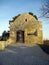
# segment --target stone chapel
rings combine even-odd
[[[12,43],[20,43],[29,44],[27,43],[32,44],[42,44],[43,42],[42,28],[42,23],[39,21],[33,16],[28,13],[24,13],[26,14],[22,14],[18,16],[18,17],[11,21],[10,21],[9,25],[10,23],[10,35],[9,39],[11,39]]]

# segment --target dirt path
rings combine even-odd
[[[20,45],[22,46],[16,45],[18,46],[14,45],[10,45],[12,46],[8,46],[4,51],[0,51],[0,65],[49,65],[49,55],[48,55],[44,52],[43,51],[38,45],[33,46],[33,47],[26,46]]]

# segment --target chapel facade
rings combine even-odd
[[[9,23],[10,25],[10,37],[9,37],[12,41],[12,43],[20,43],[29,44],[27,43],[32,44],[37,44],[35,43],[40,44],[44,43],[43,42],[42,28],[42,23],[39,21],[33,16],[27,13],[23,14],[22,14],[14,20]]]

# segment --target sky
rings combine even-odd
[[[49,39],[49,28],[48,30],[49,26],[49,22],[48,19],[40,18],[39,17],[41,16],[41,12],[40,9],[42,6],[43,2],[42,1],[44,0],[0,0],[0,37],[5,29],[7,32],[9,29],[9,20],[12,20],[13,17],[19,14],[28,13],[28,12],[32,12],[36,15],[37,15],[39,21],[41,21],[43,26],[42,25],[43,35],[43,39]]]

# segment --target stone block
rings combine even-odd
[[[0,50],[4,50],[5,48],[5,41],[0,41]]]

